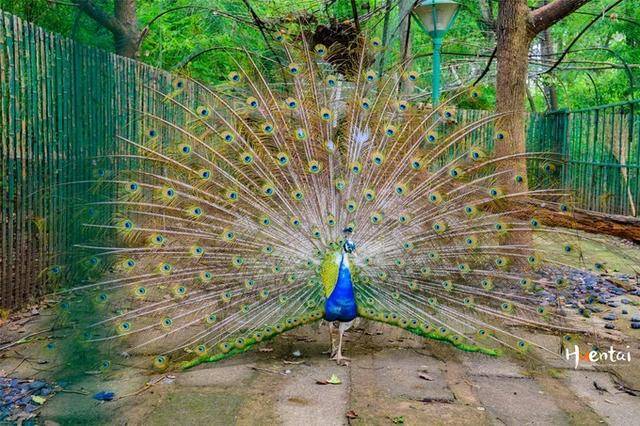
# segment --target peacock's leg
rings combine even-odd
[[[342,364],[344,360],[345,361],[350,361],[350,359],[346,357],[342,356],[341,350],[342,346],[343,335],[345,331],[349,329],[353,323],[353,320],[348,322],[339,322],[339,341],[337,350],[335,355],[331,359],[335,360],[338,364]]]
[[[333,322],[329,322],[329,334],[331,345],[330,350],[322,352],[324,353],[322,354],[329,354],[331,358],[333,358],[336,352],[336,348],[334,335],[334,331],[335,327]]]

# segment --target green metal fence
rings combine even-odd
[[[575,195],[575,205],[579,208],[607,213],[633,216],[637,216],[640,208],[640,100],[625,102],[572,111],[558,111],[548,114],[532,114],[528,129],[528,150],[552,151],[560,153],[563,161],[554,174],[554,184],[571,190]]]
[[[117,161],[110,161],[104,156],[130,151],[129,147],[117,141],[116,135],[130,137],[140,130],[140,111],[160,111],[166,105],[155,97],[151,87],[167,90],[173,80],[170,74],[126,58],[80,45],[0,11],[0,238],[0,307],[11,308],[23,305],[43,294],[47,285],[51,265],[64,264],[73,244],[80,240],[82,229],[76,205],[96,199],[99,195],[91,191],[93,183],[69,183],[93,180],[98,176],[120,166]]]

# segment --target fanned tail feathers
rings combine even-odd
[[[84,245],[83,280],[70,289],[60,291],[64,309],[79,314],[88,344],[104,344],[112,355],[139,353],[151,355],[154,367],[162,369],[177,361],[183,366],[226,358],[289,329],[322,319],[325,294],[319,274],[322,257],[343,245],[343,229],[351,226],[358,247],[351,260],[359,316],[397,326],[417,334],[448,342],[464,350],[496,354],[507,348],[523,350],[532,343],[516,335],[507,325],[524,326],[563,334],[584,331],[568,325],[543,293],[559,293],[569,284],[561,278],[553,280],[544,268],[564,266],[561,259],[549,259],[532,244],[531,234],[551,231],[534,217],[519,220],[527,200],[539,200],[570,216],[570,195],[559,189],[531,189],[525,176],[515,175],[509,165],[515,161],[554,163],[553,153],[532,153],[499,158],[492,154],[494,144],[503,143],[510,137],[494,127],[496,116],[489,115],[455,126],[456,111],[447,104],[435,109],[407,101],[406,87],[417,84],[420,75],[398,64],[379,76],[372,68],[372,54],[381,47],[378,39],[359,41],[359,62],[340,75],[329,59],[337,57],[331,46],[308,46],[302,34],[297,40],[281,42],[284,70],[266,67],[247,51],[226,83],[213,90],[181,78],[166,88],[149,87],[164,104],[164,112],[142,111],[140,136],[134,140],[119,138],[132,149],[125,157],[137,167],[101,176],[96,185],[112,188],[118,199],[97,203],[89,208],[116,208],[116,215],[87,220],[85,225],[104,237]],[[572,231],[552,230],[566,237],[565,255],[581,255]],[[276,85],[272,81],[284,73],[287,78]]]

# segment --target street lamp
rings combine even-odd
[[[459,4],[452,0],[421,0],[414,9],[413,15],[423,29],[432,37],[433,45],[433,67],[432,90],[432,103],[435,107],[439,102],[440,92],[441,58],[441,47],[444,36],[452,25],[457,15],[459,8]]]

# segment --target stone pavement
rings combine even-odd
[[[498,359],[483,355],[460,352],[445,344],[417,338],[401,330],[363,321],[347,333],[346,355],[353,359],[348,366],[338,366],[322,353],[329,346],[326,327],[310,326],[293,331],[263,345],[263,351],[253,351],[216,364],[205,364],[185,372],[150,374],[129,369],[116,369],[106,381],[93,375],[68,387],[69,392],[60,392],[43,406],[40,417],[48,424],[184,425],[197,424],[228,425],[312,425],[467,424],[471,425],[486,424],[640,424],[640,398],[618,390],[612,374],[588,368],[574,370],[571,365],[557,363],[553,366],[524,357],[504,356]],[[47,376],[36,362],[20,362],[26,347],[0,359],[0,368],[19,377]],[[637,338],[633,344],[632,364],[617,367],[616,376],[631,379],[626,386],[639,389],[640,351]],[[100,390],[114,391],[116,396],[131,395],[111,402],[98,402],[90,397]],[[340,384],[320,384],[334,374],[341,380]],[[156,383],[145,389],[146,382]]]

